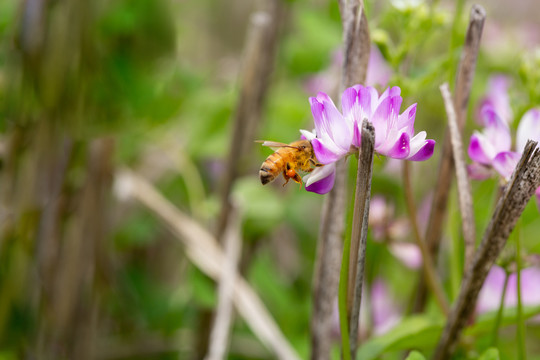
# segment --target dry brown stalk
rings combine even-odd
[[[225,358],[229,344],[230,331],[233,318],[233,304],[234,286],[236,281],[238,264],[241,253],[241,220],[237,210],[233,205],[232,212],[229,216],[228,225],[224,233],[224,255],[225,257],[222,270],[222,275],[219,282],[218,293],[218,304],[216,310],[216,314],[210,337],[209,351],[206,360],[219,360]]]
[[[227,225],[227,221],[230,208],[230,201],[229,197],[231,190],[244,162],[244,154],[249,154],[249,147],[253,145],[253,141],[257,125],[260,120],[267,91],[270,84],[270,78],[274,65],[275,54],[277,47],[280,22],[282,10],[280,0],[267,0],[268,11],[258,11],[251,16],[244,50],[238,102],[236,108],[233,125],[233,133],[231,137],[230,150],[228,157],[226,170],[221,191],[221,209],[216,228],[216,235],[219,241]]]
[[[472,263],[464,277],[458,297],[453,307],[433,357],[437,360],[449,359],[462,331],[475,308],[476,301],[481,288],[490,269],[498,257],[515,225],[529,200],[540,185],[540,150],[536,149],[537,143],[529,140],[525,148],[521,158],[513,173],[511,178],[498,202],[493,215],[484,234],[481,244],[476,252]]]
[[[124,199],[132,198],[138,201],[160,219],[163,223],[183,245],[190,260],[203,272],[210,277],[218,281],[221,279],[223,266],[225,262],[225,257],[215,237],[203,227],[179,210],[159,193],[150,183],[128,170],[122,170],[115,175],[115,188],[117,196]],[[260,341],[280,359],[299,359],[299,357],[283,335],[272,317],[258,296],[245,280],[239,274],[234,284],[234,303],[237,310]]]
[[[465,246],[465,269],[467,270],[472,260],[475,250],[475,243],[476,233],[473,207],[471,189],[466,167],[462,141],[458,125],[456,113],[449,88],[448,84],[444,83],[440,88],[443,97],[448,118],[448,126],[450,131],[450,135],[457,180],[459,205],[462,221],[462,228]]]
[[[314,273],[313,296],[313,307],[311,329],[312,359],[327,360],[330,356],[332,311],[337,297],[341,249],[345,218],[346,177],[346,163],[344,158],[336,162],[336,177],[334,186],[330,193],[325,197],[321,218],[316,262]],[[340,89],[360,83],[364,83],[366,76],[370,50],[369,29],[362,2],[357,0],[339,0],[339,4],[344,31],[344,59]]]
[[[358,163],[352,227],[349,272],[348,298],[347,307],[350,314],[349,324],[350,332],[350,346],[351,358],[355,360],[358,338],[359,318],[362,295],[368,226],[373,160],[375,136],[375,129],[371,123],[364,119],[362,124],[361,143],[361,148],[359,154]]]
[[[486,15],[485,11],[480,5],[474,4],[471,9],[468,28],[456,79],[455,104],[458,126],[461,133],[465,123],[466,115],[472,82],[474,78],[476,64],[484,22]],[[438,251],[446,213],[449,192],[452,184],[452,174],[454,165],[452,154],[452,148],[447,130],[443,143],[436,186],[434,193],[427,227],[425,235],[425,240],[430,249],[433,258],[436,259]],[[424,307],[425,301],[425,283],[421,280],[417,293],[415,311],[419,311]]]

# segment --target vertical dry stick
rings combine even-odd
[[[227,352],[229,337],[229,333],[233,316],[233,298],[234,290],[237,274],[237,267],[241,252],[241,243],[240,216],[234,206],[231,208],[232,212],[229,216],[228,226],[225,231],[224,236],[225,257],[222,266],[222,274],[219,281],[218,298],[218,302],[215,319],[210,338],[209,352],[206,358],[208,360],[217,360],[224,359]]]
[[[485,11],[480,5],[473,5],[471,11],[469,23],[456,81],[455,104],[458,125],[460,133],[464,127],[469,97],[475,70],[476,63],[485,16]],[[435,194],[432,205],[428,226],[426,233],[426,240],[431,248],[432,253],[436,253],[441,234],[451,182],[451,174],[453,166],[452,150],[449,138],[445,137],[439,168],[439,172]]]
[[[344,31],[344,59],[342,76],[341,91],[348,87],[356,84],[365,82],[370,53],[370,37],[368,24],[364,9],[362,0],[348,0],[345,5],[345,11],[341,11],[346,15],[342,20]]]
[[[474,77],[476,63],[484,22],[486,16],[485,11],[480,5],[474,4],[471,9],[470,18],[456,80],[456,89],[455,104],[458,126],[461,132],[464,126],[472,82]],[[439,165],[437,182],[433,198],[425,239],[434,258],[437,254],[447,208],[448,196],[451,186],[453,166],[452,149],[448,135],[446,135],[443,144],[441,157]],[[415,310],[419,311],[423,308],[425,300],[425,283],[421,282],[419,289],[415,306]]]
[[[239,97],[235,115],[226,171],[223,181],[223,186],[221,194],[221,210],[216,229],[216,235],[219,240],[227,225],[227,220],[230,208],[229,197],[234,182],[240,170],[245,154],[249,153],[248,146],[252,146],[254,132],[261,116],[265,97],[270,84],[270,77],[273,67],[278,38],[279,17],[281,13],[280,0],[267,0],[271,9],[267,12],[257,12],[251,16],[244,53]]]
[[[330,357],[331,339],[331,323],[333,307],[336,299],[339,275],[340,256],[345,217],[346,173],[346,161],[342,159],[336,163],[336,176],[334,188],[325,198],[321,219],[317,255],[314,274],[313,297],[313,310],[311,328],[312,359],[326,360]],[[360,1],[354,0],[345,1],[339,0],[339,5],[344,31],[344,59],[342,77],[341,90],[357,83],[363,83],[366,77],[370,46],[368,24]]]
[[[357,263],[350,262],[350,266],[355,272],[355,279],[349,278],[349,290],[350,298],[348,302],[352,302],[352,306],[349,309],[351,315],[349,324],[350,332],[350,350],[352,359],[356,359],[356,353],[358,334],[359,320],[359,314],[362,296],[362,291],[364,275],[365,257],[368,226],[372,173],[375,133],[375,129],[371,123],[364,119],[362,124],[361,143],[361,147],[358,162],[354,207],[351,239],[351,255],[356,252]],[[354,250],[352,244],[357,244]],[[350,282],[354,279],[354,283]]]
[[[522,156],[503,194],[499,200],[493,215],[484,234],[481,244],[476,252],[472,263],[463,280],[457,300],[451,312],[432,359],[439,360],[449,359],[461,332],[474,309],[481,288],[490,269],[503,248],[510,234],[529,200],[540,185],[540,152],[536,147],[537,143],[529,140],[525,148]]]
[[[278,38],[279,15],[281,11],[281,0],[267,0],[266,3],[269,7],[269,11],[263,11],[253,14],[250,19],[250,24],[247,31],[247,37],[244,51],[238,103],[236,109],[227,164],[221,191],[221,206],[215,230],[218,241],[222,243],[222,235],[226,228],[230,211],[230,192],[245,160],[244,154],[249,154],[248,144],[252,146],[255,129],[262,112],[265,96],[269,87],[270,77],[273,67]],[[208,351],[208,335],[212,314],[209,310],[203,313],[198,338],[197,352],[201,357]]]
[[[404,160],[403,167],[403,178],[405,195],[407,208],[412,226],[415,240],[422,255],[422,263],[424,275],[423,279],[427,282],[427,285],[433,293],[438,306],[443,314],[448,315],[449,313],[449,305],[443,290],[442,283],[438,277],[435,268],[429,249],[421,236],[416,215],[416,205],[415,207],[412,191],[412,187],[410,183],[409,166],[409,162]]]
[[[450,131],[450,135],[457,180],[459,203],[462,220],[462,225],[465,247],[465,269],[467,270],[473,258],[475,249],[475,241],[476,233],[472,201],[471,188],[468,177],[464,157],[463,147],[460,132],[458,126],[455,110],[448,84],[444,83],[440,88],[443,97],[448,119],[448,126]]]

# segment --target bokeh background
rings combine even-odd
[[[212,232],[220,213],[220,194],[231,144],[232,124],[242,95],[243,58],[251,13],[279,6],[277,45],[261,113],[251,140],[295,141],[300,130],[314,127],[307,98],[322,90],[332,93],[340,77],[333,64],[343,38],[337,2],[316,0],[265,1],[101,0],[1,0],[0,9],[0,359],[196,359],[205,355],[212,312],[217,303],[216,284],[188,259],[183,243],[149,210],[136,201],[123,200],[114,189],[117,170],[127,167],[153,184],[174,206]],[[299,188],[295,183],[282,188],[280,179],[265,188],[259,183],[258,168],[271,151],[251,141],[238,160],[238,176],[230,193],[241,213],[242,251],[239,270],[266,305],[282,332],[302,359],[308,357],[312,282],[322,197]],[[372,40],[390,74],[388,84],[400,86],[406,107],[417,102],[416,128],[442,144],[447,119],[438,87],[445,81],[453,83],[468,19],[470,1],[365,1]],[[513,2],[484,0],[487,16],[464,140],[479,126],[475,121],[478,101],[487,92],[489,76],[504,73],[510,80],[511,104],[516,120],[531,107],[540,105],[540,5],[534,0]],[[368,240],[367,287],[383,281],[391,308],[402,318],[409,312],[419,270],[399,260],[388,245],[391,241],[413,242],[407,222],[399,169],[382,157],[374,160],[373,194],[385,203],[380,232],[372,231]],[[439,263],[449,298],[454,299],[459,288],[461,258],[455,245],[460,237],[456,192],[454,188]],[[238,315],[232,326],[229,359],[270,359],[274,357]],[[473,183],[478,239],[486,226],[493,209],[498,179]],[[439,152],[437,146],[432,160],[413,164],[413,182],[417,204],[426,203],[434,186]],[[540,253],[540,214],[533,201],[525,211],[520,227],[526,254]],[[500,352],[513,359],[516,328],[509,325],[499,343]],[[538,323],[527,324],[529,358],[540,355]],[[484,349],[479,330],[472,351]],[[511,258],[516,251],[510,242],[506,253]],[[383,358],[400,358],[398,349]],[[375,84],[381,91],[387,84]]]

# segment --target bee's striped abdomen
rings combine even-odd
[[[260,170],[259,174],[261,182],[264,185],[272,181],[279,175],[283,168],[284,161],[281,155],[278,151],[269,156],[263,163]]]

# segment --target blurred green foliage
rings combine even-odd
[[[171,202],[211,229],[219,210],[218,194],[231,135],[231,121],[237,101],[243,41],[249,12],[256,6],[237,0],[224,5],[212,1],[124,0],[85,2],[2,0],[0,6],[0,144],[5,147],[16,129],[25,130],[23,143],[47,121],[78,141],[81,155],[91,139],[110,135],[115,141],[114,166],[129,166],[154,182]],[[193,358],[204,311],[216,307],[216,285],[188,261],[182,248],[151,214],[134,205],[113,205],[105,251],[107,261],[100,290],[100,318],[96,349],[102,347],[101,358],[146,359]],[[241,271],[266,304],[285,335],[303,359],[308,357],[312,280],[322,197],[299,189],[295,184],[281,187],[281,179],[263,188],[257,178],[259,165],[271,152],[253,143],[248,163],[234,187],[233,196],[240,206],[244,239]],[[413,165],[414,192],[419,205],[433,187],[446,121],[438,86],[446,80],[452,84],[467,23],[466,5],[454,24],[451,2],[436,7],[422,2],[417,6],[402,7],[366,0],[372,39],[393,71],[391,84],[401,86],[405,106],[418,102],[416,127],[438,142],[434,159]],[[286,142],[299,138],[298,128],[313,128],[305,84],[307,78],[329,67],[333,56],[343,40],[337,2],[296,0],[286,2],[287,16],[258,138]],[[0,292],[0,360],[19,358],[32,347],[42,309],[28,299],[31,290],[18,285],[32,279],[34,246],[18,238],[0,246],[0,286],[14,293]],[[516,118],[540,102],[540,57],[538,51],[530,53],[480,53],[464,140],[476,126],[476,103],[485,91],[488,77],[498,71],[514,79],[510,94]],[[418,317],[407,316],[391,333],[369,339],[360,349],[359,358],[399,359],[405,349],[418,348],[429,356],[442,325],[431,303],[426,313]],[[375,242],[370,233],[368,241],[367,285],[380,276],[388,283],[401,311],[405,313],[415,290],[417,274],[394,258],[385,242]],[[478,344],[461,350],[462,358],[496,359],[514,356],[515,338],[502,340],[497,351],[486,342],[493,320],[480,319],[470,332]],[[386,171],[387,159],[374,159],[373,194],[382,195],[395,209],[394,218],[406,217],[400,177]],[[272,354],[258,342],[242,319],[235,319],[229,359],[272,358]],[[498,181],[473,182],[475,216],[479,240],[493,212]],[[540,253],[538,210],[532,201],[523,213],[521,230],[526,253]],[[446,288],[458,287],[463,254],[445,240],[440,262],[445,265],[454,260],[457,273],[441,265]],[[457,207],[454,195],[450,207],[447,233],[460,241],[459,218],[454,218]],[[76,188],[84,181],[84,172],[74,168],[65,187]],[[42,23],[31,16],[30,6],[46,3]],[[515,323],[515,316],[505,311],[504,332]],[[537,324],[527,328],[530,339],[540,334]],[[349,183],[353,184],[355,171],[351,165]],[[425,358],[416,351],[407,359]],[[539,309],[528,310],[527,317],[540,313]],[[28,224],[35,220],[32,212],[27,213]],[[157,351],[144,353],[145,345]],[[404,240],[413,241],[408,232]]]

